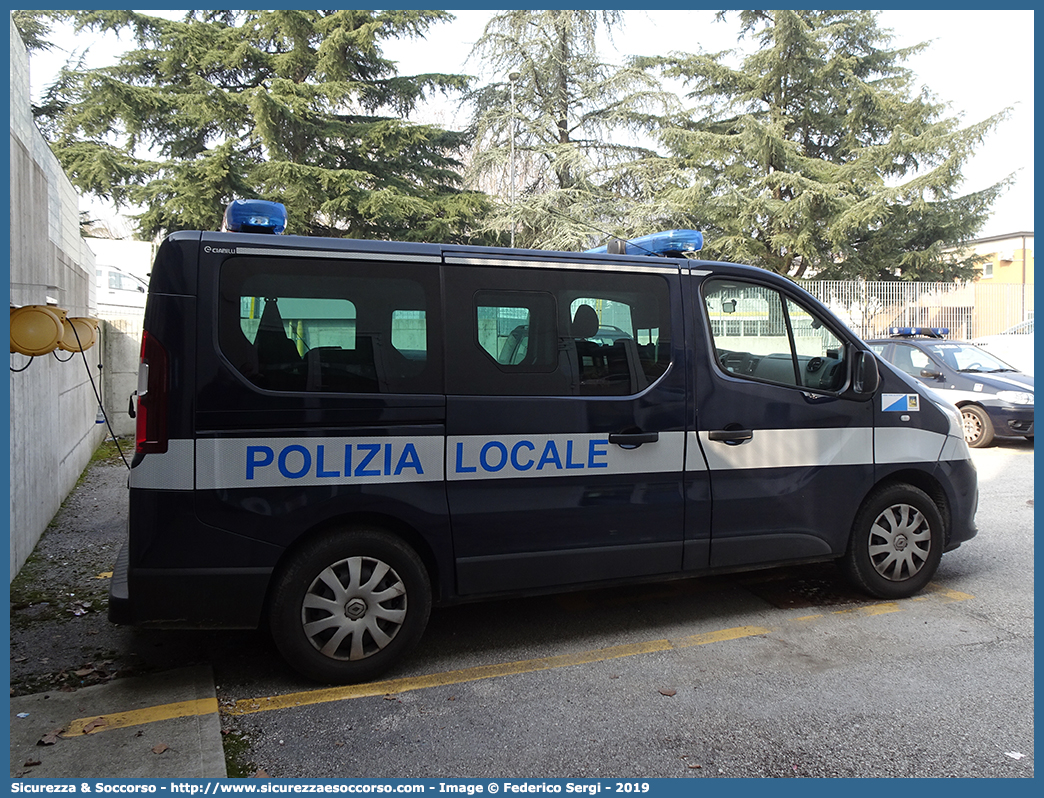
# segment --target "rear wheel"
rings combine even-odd
[[[994,438],[994,427],[987,413],[980,407],[976,405],[966,405],[961,408],[964,436],[969,447],[976,448],[982,448],[990,445]]]
[[[912,595],[927,585],[938,567],[944,542],[943,523],[939,509],[927,494],[912,485],[896,484],[880,488],[869,496],[856,516],[846,554],[841,563],[845,575],[859,588],[879,598],[902,598]]]
[[[418,642],[426,625],[431,607],[431,588],[427,573],[417,554],[398,538],[380,531],[356,530],[327,534],[307,543],[279,573],[274,585],[270,616],[271,631],[277,646],[288,663],[305,677],[326,683],[350,683],[371,679],[390,667]]]

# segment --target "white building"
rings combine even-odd
[[[148,280],[155,252],[155,246],[149,242],[113,239],[87,238],[86,242],[95,255],[95,263],[97,283],[97,304],[100,317],[140,316],[143,312],[147,295]]]

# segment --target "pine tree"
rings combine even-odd
[[[446,12],[335,10],[228,11],[189,11],[183,19],[172,20],[131,11],[52,12],[51,17],[71,22],[75,29],[129,33],[137,44],[113,66],[93,69],[65,68],[37,110],[37,120],[75,186],[119,205],[144,208],[137,218],[141,234],[148,236],[175,229],[217,229],[225,205],[234,198],[259,197],[285,203],[289,216],[288,233],[433,241],[470,240],[473,220],[487,202],[479,193],[462,191],[460,156],[468,144],[465,134],[403,121],[430,92],[458,92],[468,85],[463,76],[436,74],[402,77],[382,54],[381,42],[393,37],[422,36],[433,23],[450,18]]]
[[[22,41],[28,53],[53,50],[55,45],[49,39],[52,33],[51,26],[45,16],[33,11],[21,10],[13,10],[11,16]]]
[[[626,220],[643,212],[638,210],[655,178],[658,159],[650,146],[643,146],[635,136],[646,130],[655,110],[667,115],[672,97],[661,91],[658,82],[640,69],[613,66],[600,60],[595,39],[600,28],[610,32],[621,25],[621,12],[584,10],[511,10],[492,17],[472,52],[498,80],[473,93],[475,149],[470,171],[471,180],[500,199],[487,221],[488,230],[499,232],[505,245],[513,228],[516,246],[571,250],[593,246],[606,238],[599,230],[631,234],[648,231],[628,228]]]
[[[758,47],[735,68],[728,66],[727,53],[640,58],[633,63],[685,81],[695,105],[685,120],[664,120],[660,135],[672,158],[675,186],[662,196],[673,208],[673,223],[706,231],[705,255],[752,263],[791,277],[944,280],[973,276],[973,261],[949,262],[942,251],[974,236],[987,219],[991,205],[1009,180],[972,195],[957,196],[963,164],[1004,113],[963,128],[927,90],[916,91],[904,60],[926,46],[889,50],[890,35],[878,27],[874,11],[745,11],[740,13],[740,36],[753,35]]]

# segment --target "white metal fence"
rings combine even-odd
[[[826,305],[864,339],[887,336],[890,327],[926,326],[949,328],[948,338],[968,340],[979,336],[997,333],[1034,316],[1034,285],[982,283],[932,283],[841,281],[807,281],[800,284]]]

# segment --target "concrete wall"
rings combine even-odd
[[[104,426],[95,424],[98,403],[90,379],[99,384],[99,360],[101,345],[86,351],[88,368],[79,354],[62,363],[51,354],[32,359],[13,353],[10,357],[11,368],[29,367],[10,376],[10,579],[18,572],[105,435]],[[10,241],[10,304],[14,306],[51,303],[75,316],[95,315],[95,291],[94,256],[80,237],[77,193],[33,123],[30,108],[29,65],[26,51],[11,21],[10,80],[10,178],[11,182]]]
[[[104,336],[103,363],[103,405],[115,433],[120,436],[131,435],[135,432],[135,421],[127,414],[130,396],[136,389],[146,294],[125,290],[111,290],[106,271],[113,266],[125,275],[133,275],[147,285],[157,247],[154,243],[129,240],[86,238],[87,244],[95,254],[97,270],[101,272],[97,282],[98,312]]]
[[[103,404],[110,424],[117,436],[129,436],[135,433],[135,420],[129,416],[128,407],[131,394],[136,391],[142,332],[142,316],[110,317],[102,313]]]

